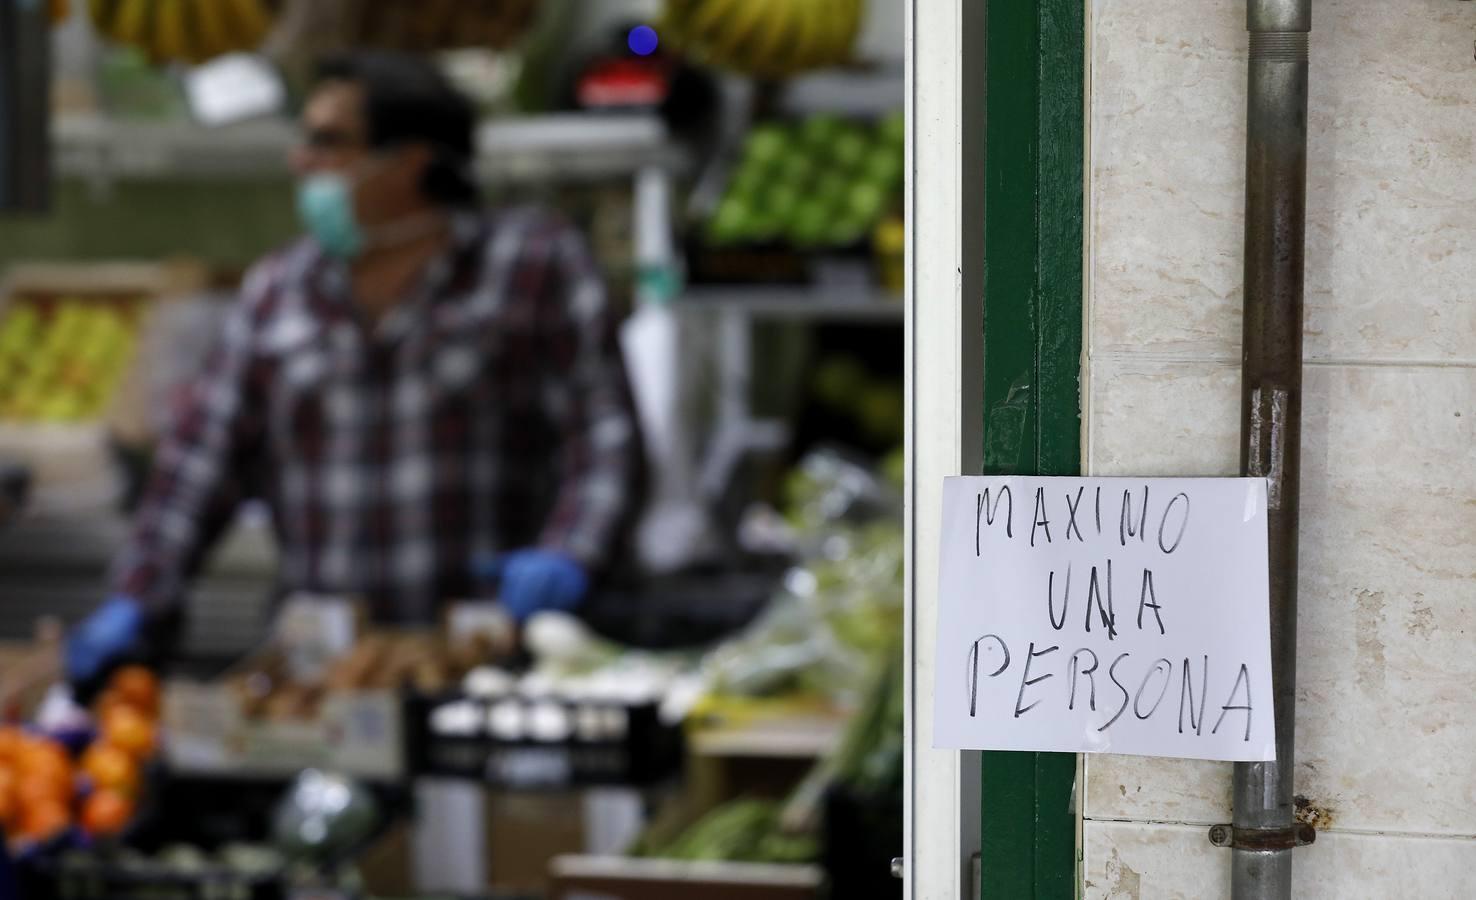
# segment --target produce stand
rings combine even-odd
[[[133,352],[153,308],[159,301],[201,283],[203,272],[189,264],[99,263],[86,265],[31,264],[12,267],[0,284],[0,455],[29,467],[36,506],[54,508],[103,507],[117,498],[108,436],[124,406],[120,401],[142,363]]]
[[[752,547],[735,533],[704,569],[604,591],[582,610],[610,669],[665,667],[659,687],[630,695],[541,660],[490,660],[508,683],[492,689],[462,671],[442,680],[404,673],[388,684],[293,682],[260,664],[275,559],[265,516],[246,512],[195,587],[182,640],[162,694],[168,730],[153,807],[163,812],[123,842],[152,858],[183,842],[201,851],[182,873],[121,851],[45,857],[40,868],[62,894],[28,894],[30,900],[134,900],[140,881],[181,900],[360,898],[353,884],[312,883],[280,868],[244,872],[224,859],[233,844],[263,840],[274,799],[304,767],[330,768],[369,785],[388,815],[377,853],[417,876],[463,856],[493,861],[471,881],[486,886],[508,865],[519,888],[554,879],[553,895],[809,900],[827,878],[817,865],[728,864],[717,861],[565,857],[544,872],[553,850],[621,852],[673,794],[684,793],[694,820],[747,793],[775,808],[835,752],[858,705],[855,689],[876,647],[842,618],[897,619],[892,576],[859,587],[840,570],[866,563],[820,547],[829,529],[788,519],[796,546]],[[674,22],[654,62],[708,81],[710,108],[684,118],[661,104],[581,111],[583,100],[543,99],[529,115],[505,113],[515,101],[483,83],[472,169],[499,197],[579,208],[618,304],[630,288],[636,310],[678,318],[682,335],[706,335],[718,353],[693,355],[680,342],[630,351],[632,372],[715,392],[651,433],[674,434],[665,469],[725,527],[730,504],[782,506],[777,470],[758,473],[759,492],[733,488],[739,457],[758,449],[788,459],[799,417],[758,419],[752,400],[765,392],[759,322],[802,326],[861,325],[885,338],[900,325],[901,80],[872,65],[846,66],[784,88],[747,91],[735,75],[703,70],[718,58],[686,57]],[[71,32],[95,18],[99,27],[74,72],[101,100],[71,104],[51,116],[54,169],[67,183],[67,208],[198,192],[285,188],[290,174],[282,162],[302,136],[283,109],[221,126],[184,109],[205,61],[227,49],[163,44],[179,3],[85,4],[72,2]],[[145,460],[152,435],[126,421],[149,414],[125,378],[106,414],[0,420],[0,451],[30,465],[34,503],[10,526],[0,483],[0,637],[24,637],[40,609],[75,621],[97,600],[98,577],[124,537],[115,462],[120,423]],[[45,304],[69,298],[129,308],[136,324],[164,297],[206,281],[193,265],[67,263],[10,267],[3,294]],[[311,18],[333,4],[307,0],[241,0],[287,27],[263,47],[282,64],[289,82],[313,41],[331,36]],[[438,13],[479,4],[403,4],[374,31],[383,46],[404,38],[419,47]],[[791,60],[765,74],[787,77],[845,57],[848,41],[836,33],[833,56]],[[137,356],[161,356],[211,329],[195,321]],[[192,200],[183,219],[202,229],[236,223]],[[150,110],[118,71],[174,95]],[[157,9],[146,34],[130,34],[119,8]],[[510,60],[481,58],[482,69],[547,66],[514,52]],[[767,24],[797,39],[811,25],[788,13]],[[263,49],[258,29],[231,35],[234,49]],[[787,583],[797,569],[821,585],[811,596]],[[227,258],[218,240],[194,247],[202,257]],[[243,246],[274,237],[243,228]],[[811,822],[805,860],[818,862]],[[467,59],[440,58],[459,77]],[[868,545],[856,555],[891,560]],[[706,447],[705,466],[684,457]],[[539,684],[551,670],[569,680]]]

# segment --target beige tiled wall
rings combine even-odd
[[[1318,0],[1312,40],[1299,646],[1297,791],[1326,817],[1318,843],[1297,853],[1296,896],[1313,898],[1466,898],[1476,892],[1476,465],[1476,5],[1446,0]],[[1092,474],[1235,474],[1237,459],[1245,64],[1244,3],[1201,0],[1089,0],[1092,57],[1087,400],[1087,456]],[[1209,847],[1204,826],[1230,818],[1229,765],[1104,756],[1087,758],[1083,796],[1086,898],[1228,898],[1228,852]]]

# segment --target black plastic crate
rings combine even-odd
[[[410,769],[416,774],[469,778],[504,788],[534,790],[603,785],[646,786],[662,781],[679,772],[684,752],[681,726],[662,723],[656,702],[627,707],[619,704],[508,697],[486,700],[452,694],[435,697],[416,697],[408,701],[407,723]],[[525,720],[555,708],[572,722],[569,735],[548,741],[526,736],[513,739],[495,737],[488,724],[497,706],[518,705]],[[456,734],[437,733],[431,722],[437,711],[449,704],[469,704],[479,725],[470,733]],[[581,736],[578,721],[591,719],[620,724],[606,729],[603,737]]]
[[[39,858],[20,868],[21,896],[29,900],[293,900],[281,874],[245,874],[212,865],[188,874],[169,873],[141,868],[127,868],[107,856]]]
[[[891,859],[903,855],[904,825],[904,808],[902,794],[887,792],[877,795],[862,794],[843,786],[836,786],[827,792],[824,804],[822,864],[827,874],[832,897],[850,900],[900,900],[903,896],[903,882],[891,874]]]

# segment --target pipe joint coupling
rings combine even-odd
[[[1303,63],[1309,60],[1309,33],[1301,31],[1252,31],[1249,35],[1249,56],[1252,61],[1261,61]]]

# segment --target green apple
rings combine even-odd
[[[831,159],[844,170],[851,171],[858,170],[866,158],[871,146],[867,137],[857,127],[846,125],[832,139],[829,149]]]
[[[744,164],[766,165],[775,162],[789,147],[791,143],[790,136],[782,126],[770,123],[758,126],[751,130],[745,139],[743,154]]]

